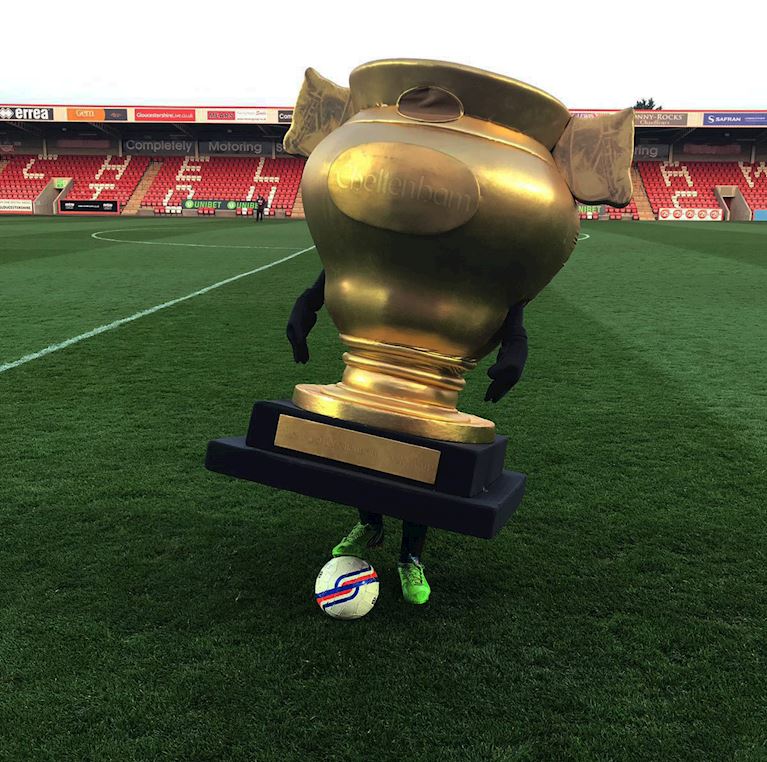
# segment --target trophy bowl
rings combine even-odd
[[[354,115],[319,142],[310,155],[303,174],[302,193],[307,222],[326,273],[325,298],[328,310],[349,351],[344,354],[346,369],[339,384],[296,386],[293,399],[298,407],[328,416],[435,439],[473,443],[491,442],[495,435],[494,423],[455,408],[466,373],[498,344],[500,329],[511,306],[531,301],[564,265],[577,241],[579,222],[575,200],[551,153],[571,116],[563,104],[541,90],[509,78],[460,65],[419,60],[385,60],[359,66],[350,76],[350,92]]]

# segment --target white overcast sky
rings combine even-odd
[[[292,105],[307,65],[344,86],[353,67],[369,60],[392,57],[432,58],[470,64],[526,81],[552,93],[571,108],[614,108],[632,105],[638,97],[652,97],[666,108],[767,109],[767,0],[743,0],[731,3],[702,0],[562,2],[434,2],[391,0],[344,2],[211,2],[76,2],[43,0],[35,4],[7,0],[2,13],[3,43],[0,49],[0,103],[46,103],[86,105]]]

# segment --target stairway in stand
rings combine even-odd
[[[302,198],[302,193],[299,187],[295,200],[292,212],[292,219],[305,219],[305,215]]]
[[[5,159],[0,159],[0,175],[4,169],[9,162]]]
[[[156,160],[152,160],[148,166],[145,172],[122,211],[122,214],[129,215],[136,215],[146,194],[157,176],[162,166],[162,161]]]
[[[631,176],[633,187],[633,199],[636,205],[637,212],[640,220],[654,220],[655,218],[640,174],[636,166],[632,165],[631,170]]]

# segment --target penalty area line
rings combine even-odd
[[[220,281],[181,297],[159,304],[126,317],[98,327],[59,343],[51,345],[37,352],[26,355],[16,360],[0,365],[0,374],[93,337],[115,329],[125,324],[139,319],[204,294],[228,284],[263,271],[294,258],[313,249],[313,245],[278,260]]]

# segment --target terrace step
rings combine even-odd
[[[633,187],[633,196],[637,211],[640,220],[654,220],[655,218],[640,174],[636,166],[632,165],[631,170],[631,176]]]
[[[152,160],[147,167],[145,172],[125,206],[122,213],[128,215],[137,215],[144,197],[154,181],[162,166],[162,160]]]
[[[305,215],[302,198],[302,193],[300,187],[296,196],[292,213],[292,217],[295,219],[305,219]]]

